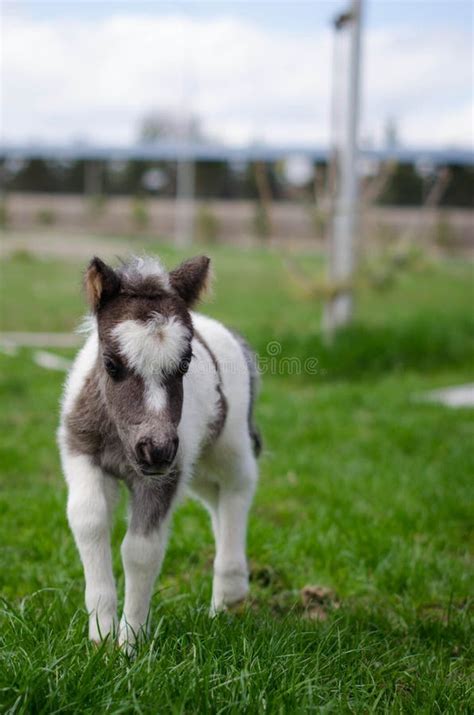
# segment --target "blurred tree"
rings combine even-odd
[[[450,166],[451,178],[440,202],[441,206],[456,206],[474,209],[474,168],[470,167],[454,166]]]
[[[142,178],[146,171],[150,168],[151,164],[142,160],[138,160],[136,161],[131,161],[127,162],[126,168],[124,173],[122,190],[123,188],[123,193],[134,195],[144,194],[144,188],[142,182]]]
[[[423,197],[423,179],[417,172],[414,166],[409,164],[398,164],[392,173],[378,199],[379,204],[404,206],[413,205],[421,205]]]
[[[225,162],[201,162],[196,165],[195,184],[195,190],[197,198],[232,198],[234,194],[235,183],[233,179],[231,168],[229,164]]]
[[[151,145],[160,141],[186,140],[200,142],[205,140],[199,120],[196,116],[186,116],[170,111],[152,110],[141,120],[138,132],[138,139],[140,143]],[[163,188],[158,192],[162,195],[174,196],[176,189],[176,163],[163,161],[150,163],[142,162],[129,162],[126,173],[127,179],[127,186],[130,193],[142,193],[146,190],[143,185],[143,177],[147,171],[154,168],[159,170],[166,176],[167,180]]]
[[[423,176],[419,173],[414,165],[408,164],[398,164],[393,170],[384,189],[380,194],[377,202],[382,205],[415,206],[421,205],[429,188]],[[440,199],[440,206],[474,208],[474,169],[470,167],[456,166],[449,166],[450,180]]]
[[[58,183],[58,177],[53,164],[40,159],[32,159],[21,166],[16,174],[13,175],[8,182],[7,188],[11,190],[49,192],[54,192],[59,188]]]
[[[386,122],[384,129],[384,133],[385,145],[388,148],[394,148],[399,146],[399,137],[398,126],[395,117],[389,117]]]
[[[69,193],[84,193],[85,177],[85,162],[81,160],[72,162],[70,164],[66,169],[64,179],[63,190]]]
[[[171,112],[167,112],[160,110],[153,110],[146,115],[141,121],[138,136],[140,143],[151,144],[161,140],[170,140],[187,139],[191,141],[205,141],[206,138],[202,131],[199,119],[195,116],[186,116]]]
[[[5,191],[21,191],[82,194],[84,190],[84,161],[46,161],[39,159],[30,160],[10,160],[1,162],[2,186]],[[228,198],[259,199],[253,163],[217,162],[201,162],[196,165],[196,197],[201,198]],[[103,190],[105,194],[137,195],[150,193],[143,181],[144,174],[151,169],[158,169],[166,175],[168,182],[157,192],[161,196],[174,196],[176,191],[176,162],[135,160],[127,162],[102,162],[103,180]],[[393,170],[377,200],[379,205],[420,206],[429,190],[429,178],[423,177],[414,165],[398,164]],[[440,199],[439,206],[474,208],[474,167],[449,166],[450,180]],[[282,177],[280,165],[267,163],[264,168],[273,200],[297,198]],[[326,194],[325,185],[327,181],[327,166],[322,164],[318,168],[317,200],[323,200]],[[152,126],[150,121],[145,128],[150,137]],[[311,189],[307,186],[305,192]]]
[[[259,192],[256,179],[255,166],[252,162],[246,166],[243,176],[241,176],[238,188],[240,197],[248,199],[259,199]],[[274,165],[269,163],[265,163],[265,173],[269,186],[270,191],[273,198],[278,200],[285,196],[285,191],[282,183],[279,179]]]

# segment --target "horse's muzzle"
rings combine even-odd
[[[137,462],[140,469],[144,475],[154,475],[163,474],[167,472],[171,466],[176,456],[179,444],[179,438],[176,436],[164,445],[157,446],[152,439],[142,439],[137,445],[135,450]]]

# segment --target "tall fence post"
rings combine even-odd
[[[103,168],[101,164],[98,160],[84,160],[84,192],[87,197],[99,196],[102,192],[103,176]]]
[[[342,135],[338,143],[336,156],[337,174],[337,184],[334,208],[330,249],[329,272],[329,282],[332,288],[330,296],[326,302],[323,319],[323,329],[328,336],[332,335],[337,328],[347,324],[352,319],[354,299],[352,285],[355,266],[355,241],[357,226],[358,180],[357,171],[360,76],[361,23],[362,0],[353,0],[349,11],[339,16],[335,22],[336,32],[348,28],[349,36],[349,52],[346,94],[343,110],[344,114],[341,129]],[[333,87],[338,78],[333,77]]]
[[[191,158],[184,156],[178,157],[177,166],[176,201],[175,222],[175,242],[178,247],[184,248],[192,244],[194,236],[194,218],[195,186],[195,166],[194,162]]]

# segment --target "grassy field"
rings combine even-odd
[[[270,374],[265,375],[257,416],[267,445],[261,463],[261,480],[250,522],[249,553],[252,576],[252,602],[239,612],[207,619],[213,546],[207,516],[198,505],[186,501],[176,515],[170,545],[154,599],[150,640],[132,661],[114,647],[93,648],[87,643],[81,567],[65,518],[65,491],[54,441],[63,375],[35,366],[29,349],[20,350],[15,356],[0,354],[2,405],[0,429],[0,590],[3,597],[0,615],[0,711],[14,713],[340,713],[349,712],[472,713],[472,548],[474,447],[472,409],[452,410],[417,399],[427,389],[474,380],[473,272],[470,266],[456,261],[426,265],[402,275],[392,291],[360,294],[356,326],[342,335],[328,348],[319,336],[320,306],[300,295],[277,253],[212,248],[217,279],[214,300],[203,308],[246,334],[262,356],[268,357],[268,342],[278,341],[280,351]],[[21,253],[1,263],[2,330],[69,331],[77,324],[82,311],[79,264],[45,261]],[[318,609],[304,609],[299,591],[308,584],[330,588],[328,600]],[[117,548],[125,530],[125,494],[114,534],[116,569],[120,594],[124,587]],[[292,374],[282,359],[317,360],[317,371]],[[297,258],[309,273],[321,273],[322,259],[310,255]],[[170,266],[181,257],[170,247],[158,247]]]

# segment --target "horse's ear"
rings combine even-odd
[[[182,263],[176,268],[170,272],[169,276],[171,284],[174,289],[184,301],[188,307],[192,307],[199,299],[209,286],[211,274],[210,267],[210,259],[205,256],[198,256],[187,260]]]
[[[104,263],[101,259],[94,257],[91,261],[85,275],[85,287],[87,299],[92,310],[96,312],[102,303],[117,293],[120,288],[120,278],[113,269]]]

